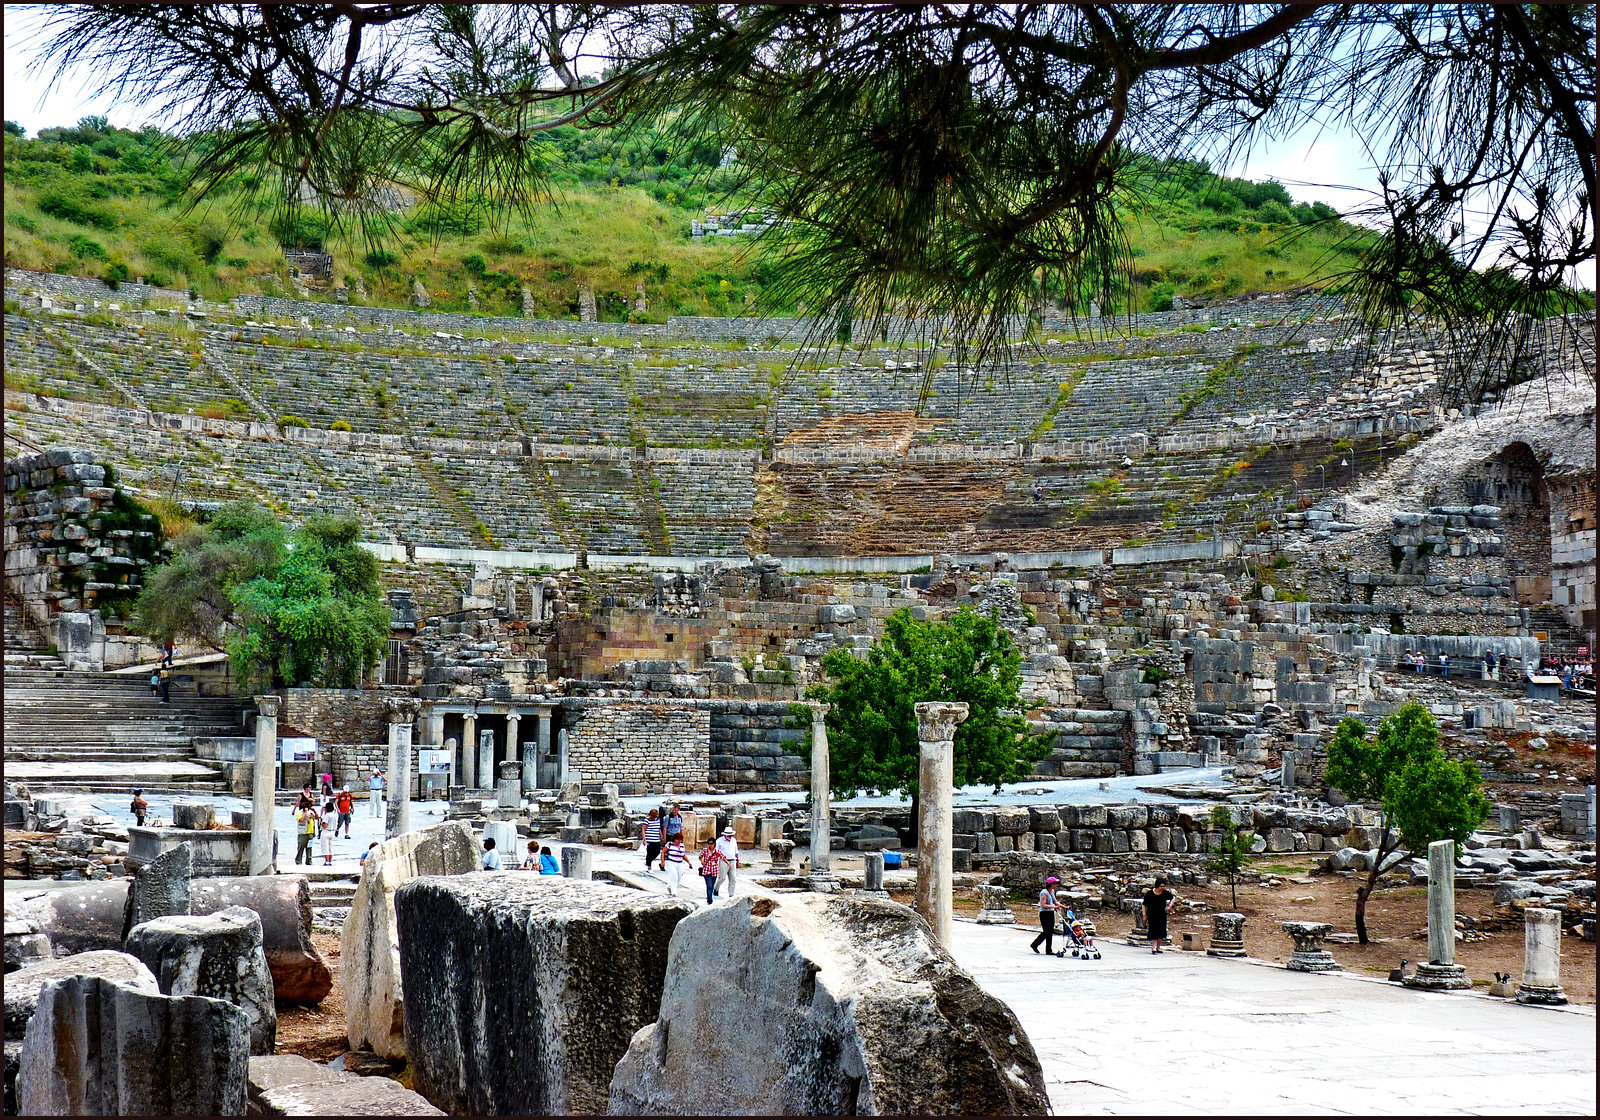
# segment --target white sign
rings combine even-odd
[[[422,749],[418,751],[419,763],[419,772],[436,774],[449,773],[452,768],[454,751],[447,749]]]
[[[279,739],[280,761],[285,763],[296,762],[310,762],[315,761],[319,741],[312,737],[287,737]]]

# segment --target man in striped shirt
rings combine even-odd
[[[659,810],[651,809],[642,829],[641,841],[645,849],[645,865],[647,869],[656,861],[661,852],[661,824]]]

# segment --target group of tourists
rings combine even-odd
[[[734,897],[737,884],[738,848],[735,831],[731,826],[724,829],[722,835],[702,848],[695,857],[690,855],[684,842],[682,817],[677,805],[650,810],[641,830],[640,839],[645,852],[645,866],[647,870],[654,865],[666,874],[668,896],[675,897],[688,869],[693,868],[703,878],[708,906],[714,902],[717,891],[726,888],[726,898]]]
[[[347,784],[337,791],[333,790],[331,774],[324,774],[322,794],[319,798],[311,781],[307,781],[297,799],[294,810],[297,842],[295,864],[300,864],[303,856],[307,867],[313,864],[312,844],[320,838],[320,850],[326,867],[333,864],[333,843],[343,828],[345,839],[353,839],[351,832],[355,802]]]
[[[1054,955],[1053,947],[1057,916],[1061,915],[1063,934],[1068,936],[1074,916],[1058,892],[1060,881],[1056,876],[1049,876],[1039,894],[1038,909],[1041,931],[1029,946],[1036,955],[1042,942],[1046,955]],[[1170,890],[1166,876],[1157,876],[1153,886],[1143,897],[1141,905],[1152,953],[1163,953],[1162,945],[1169,940],[1168,917],[1176,901],[1176,895]]]

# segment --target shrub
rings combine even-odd
[[[113,262],[107,268],[102,278],[111,290],[116,290],[121,282],[129,279],[130,275],[126,264],[121,262]]]
[[[329,431],[349,432],[353,429],[347,421],[340,419],[332,422],[329,426]]]
[[[472,253],[462,259],[462,264],[465,270],[481,278],[487,269],[487,263],[482,253]]]
[[[1153,312],[1160,312],[1171,311],[1174,305],[1175,291],[1174,286],[1167,282],[1160,282],[1153,285],[1150,290],[1150,301],[1149,310]]]
[[[118,224],[117,215],[108,208],[94,203],[79,188],[57,188],[46,192],[39,198],[39,209],[48,216],[76,224],[104,230],[113,230]]]
[[[68,249],[77,257],[86,259],[90,258],[102,260],[108,259],[108,254],[103,245],[91,238],[81,235],[75,235],[68,241]]]
[[[387,250],[375,249],[368,252],[365,256],[365,263],[374,268],[387,268],[396,264],[399,259],[397,254]]]
[[[308,422],[303,418],[297,415],[291,414],[284,414],[279,417],[279,425],[283,428],[309,428]]]

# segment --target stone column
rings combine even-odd
[[[413,730],[412,724],[420,708],[420,700],[410,697],[393,697],[386,701],[389,718],[389,747],[388,758],[389,794],[386,817],[386,838],[392,838],[410,831],[411,773],[413,766],[412,738]]]
[[[522,802],[520,763],[514,760],[498,763],[496,787],[496,803],[499,808],[520,809]]]
[[[463,727],[461,741],[461,766],[459,774],[459,783],[466,788],[477,788],[476,719],[476,709],[468,708],[463,715]]]
[[[1296,782],[1295,772],[1296,768],[1295,754],[1291,751],[1284,751],[1281,756],[1282,761],[1281,778],[1281,787],[1286,790],[1291,790],[1295,788]]]
[[[528,794],[537,788],[537,757],[534,741],[523,742],[520,737],[521,713],[514,711],[508,715],[507,723],[508,749],[508,758],[520,760],[520,785],[523,793]]]
[[[553,721],[553,711],[548,708],[540,708],[537,718],[536,755],[541,768],[549,762],[551,747],[551,729]],[[536,776],[536,786],[544,788],[543,769]]]
[[[494,736],[491,730],[485,729],[478,732],[478,763],[477,772],[480,788],[492,788],[495,781]]]
[[[831,819],[830,814],[829,751],[825,721],[829,705],[814,702],[811,706],[812,715],[811,787],[812,799],[810,814],[810,872],[808,884],[812,890],[830,893],[839,890],[839,883],[830,870]]]
[[[1463,967],[1454,963],[1455,900],[1454,895],[1454,840],[1440,840],[1429,844],[1428,923],[1429,960],[1419,964],[1414,974],[1403,981],[1406,986],[1430,990],[1471,990],[1471,983]]]
[[[564,787],[570,782],[569,757],[569,734],[568,729],[564,728],[558,732],[557,739],[558,761],[558,783],[559,787]]]
[[[1522,1003],[1564,1004],[1568,1001],[1559,980],[1561,931],[1560,911],[1542,908],[1530,908],[1525,911],[1525,973],[1517,989],[1516,1000]]]
[[[274,873],[274,814],[277,753],[277,715],[280,698],[273,695],[262,695],[255,698],[258,713],[253,777],[250,854],[250,870],[252,875]]]
[[[916,909],[928,922],[939,942],[947,948],[951,943],[953,919],[952,885],[953,805],[953,737],[956,725],[966,719],[969,706],[963,702],[935,702],[915,703],[914,710],[918,721],[919,749],[918,788],[920,807]]]
[[[1214,932],[1212,942],[1207,951],[1208,955],[1219,957],[1243,957],[1247,955],[1242,940],[1242,930],[1246,920],[1244,915],[1231,912],[1214,914]]]
[[[864,857],[864,874],[863,889],[858,893],[863,896],[888,900],[889,896],[883,885],[884,871],[884,858],[882,852],[865,852]]]
[[[424,735],[423,742],[432,747],[440,747],[443,743],[443,713],[430,705],[423,718]]]
[[[568,845],[561,849],[561,864],[563,877],[587,880],[592,879],[592,856],[589,849],[578,845]]]

